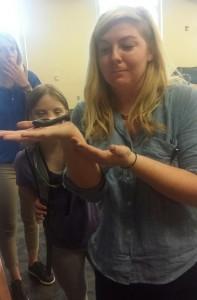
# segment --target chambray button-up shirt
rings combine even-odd
[[[96,268],[106,276],[122,284],[139,283],[163,284],[175,280],[197,262],[197,208],[171,200],[154,189],[138,178],[129,170],[118,167],[113,167],[105,171],[105,182],[102,188],[87,190],[79,189],[65,177],[65,183],[72,191],[80,194],[84,199],[97,202],[101,215],[100,224],[89,242],[89,252],[92,262]],[[138,153],[154,159],[166,164],[171,164],[195,173],[197,172],[197,92],[186,86],[171,86],[166,89],[165,97],[158,108],[154,111],[153,116],[156,121],[165,125],[166,131],[158,132],[149,138],[141,131],[135,140],[129,135],[119,114],[114,114],[114,130],[111,136],[101,143],[93,143],[97,147],[105,149],[111,144],[125,145],[134,149]],[[83,131],[81,121],[84,109],[84,103],[80,103],[73,112],[73,122]]]

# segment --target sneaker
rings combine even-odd
[[[11,292],[12,300],[30,300],[25,291],[21,280],[14,280],[11,284]]]
[[[48,273],[46,268],[41,262],[37,261],[31,266],[29,266],[28,270],[29,274],[38,280],[41,284],[46,285],[50,285],[54,283],[55,281],[55,277],[53,273],[49,274]]]

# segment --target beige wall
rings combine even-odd
[[[168,56],[171,62],[176,66],[197,66],[197,0],[163,0],[163,35],[164,43],[166,50]],[[188,31],[185,31],[185,26],[189,26]]]
[[[88,47],[90,35],[97,18],[96,9],[96,0],[23,0],[24,14],[26,21],[26,39],[29,68],[36,72],[40,77],[43,82],[53,83],[63,91],[69,102],[72,108],[77,103],[77,96],[83,99],[83,90],[87,65],[88,55]],[[167,54],[172,66],[197,66],[197,0],[163,0],[163,15],[164,19],[163,30],[163,37]],[[189,26],[189,31],[185,31],[185,26]]]
[[[25,32],[26,39],[28,63],[30,69],[36,72],[40,77],[42,81],[54,84],[63,91],[65,95],[68,99],[71,107],[75,105],[77,101],[77,97],[83,98],[83,90],[88,58],[88,48],[89,40],[96,18],[96,11],[95,2],[91,0],[30,0],[24,2],[24,9],[26,33]]]

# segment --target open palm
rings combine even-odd
[[[88,159],[93,161],[101,165],[108,166],[117,166],[126,167],[134,160],[132,151],[127,147],[122,145],[112,145],[108,148],[110,149],[103,150],[95,147],[86,143],[78,143],[76,140],[76,148],[79,152],[80,154],[84,156]]]

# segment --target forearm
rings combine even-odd
[[[97,186],[101,181],[102,175],[99,165],[95,162],[89,159],[81,153],[77,149],[75,142],[80,144],[87,144],[87,143],[84,137],[77,127],[71,122],[66,122],[67,126],[69,126],[69,130],[68,130],[66,135],[64,130],[62,136],[61,131],[57,131],[60,133],[59,138],[61,138],[66,154],[66,162],[67,174],[73,183],[80,188],[93,188]]]
[[[171,166],[165,164],[149,158],[141,155],[137,155],[137,160],[135,164],[131,169],[136,175],[138,177],[148,184],[154,189],[164,195],[173,200],[186,204],[197,206],[197,175],[183,169],[178,168]]]
[[[21,198],[25,201],[29,201],[34,202],[36,199],[37,198],[35,194],[29,187],[19,186],[18,187],[18,191],[20,198]]]

